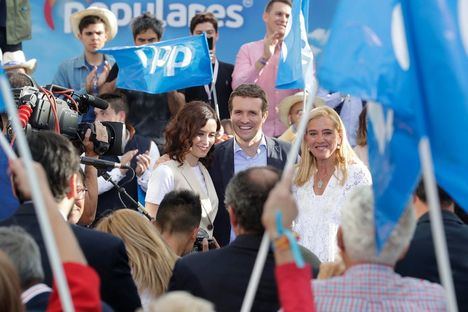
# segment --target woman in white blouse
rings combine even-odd
[[[152,217],[156,217],[158,206],[166,194],[173,190],[191,190],[200,196],[202,207],[202,216],[200,227],[206,230],[211,238],[213,231],[213,224],[218,208],[218,200],[212,180],[206,168],[201,162],[206,159],[214,144],[217,132],[220,128],[220,123],[213,109],[204,102],[194,101],[185,105],[182,109],[168,125],[165,132],[166,140],[165,152],[171,159],[159,165],[152,173],[146,196],[146,208]]]
[[[309,115],[307,127],[301,146],[301,158],[297,167],[293,189],[299,209],[299,214],[292,227],[300,235],[300,243],[317,255],[322,262],[334,261],[338,252],[336,241],[336,236],[341,217],[341,210],[350,190],[359,185],[371,185],[371,176],[365,165],[361,162],[352,149],[348,141],[343,123],[338,114],[331,108],[325,106],[312,109]]]

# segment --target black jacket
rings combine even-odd
[[[224,204],[225,190],[230,180],[234,175],[234,139],[231,139],[216,145],[212,157],[212,161],[209,170],[212,180],[216,190],[219,201],[218,211],[214,223],[214,236],[220,245],[224,246],[229,243],[231,226],[230,225],[229,216]],[[288,153],[291,147],[289,143],[273,138],[266,137],[267,153],[267,165],[274,167],[281,170],[283,169],[286,163]]]
[[[232,243],[225,247],[207,252],[189,255],[177,261],[169,285],[169,291],[182,290],[187,291],[195,295],[206,299],[214,303],[216,311],[231,312],[239,312],[241,307],[262,237],[261,235],[240,235]],[[273,255],[270,251],[267,257],[265,265],[251,311],[278,311],[279,305],[274,271],[275,265]]]
[[[468,311],[468,225],[464,224],[455,214],[447,211],[442,211],[442,215],[452,273],[459,311]],[[418,221],[414,236],[410,244],[409,250],[403,259],[396,264],[395,271],[403,276],[407,276],[424,279],[440,284],[441,282],[438,272],[437,263],[430,224],[429,214],[425,213]]]
[[[235,65],[230,64],[219,61],[218,75],[216,81],[216,91],[218,107],[219,107],[220,119],[228,119],[230,116],[228,106],[228,102],[230,95],[233,91],[231,86],[232,82],[232,73]],[[209,101],[206,91],[204,86],[196,86],[181,90],[179,91],[185,94],[185,99],[187,103],[194,100],[203,101],[209,103],[215,110],[214,100]]]
[[[98,273],[101,283],[101,299],[108,304],[116,311],[134,311],[141,305],[137,289],[131,275],[126,250],[122,240],[109,234],[88,229],[78,226],[72,225],[71,227],[84,254],[90,266]],[[35,240],[39,247],[41,254],[42,265],[44,269],[45,279],[45,283],[51,286],[52,278],[51,269],[36,214],[32,203],[27,203],[20,206],[14,215],[10,218],[0,223],[1,226],[17,225],[23,227]]]

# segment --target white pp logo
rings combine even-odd
[[[148,69],[149,74],[154,74],[158,68],[164,68],[164,76],[170,77],[175,75],[175,68],[183,68],[189,66],[192,61],[193,54],[191,48],[184,46],[166,46],[160,47],[152,46],[148,46],[143,49],[152,49],[152,53],[147,53],[151,55],[149,58],[146,52],[142,49],[138,50],[135,53],[139,58],[144,68]],[[178,56],[182,54],[182,57]]]

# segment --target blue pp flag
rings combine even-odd
[[[422,97],[419,114],[425,126],[426,134],[430,141],[434,162],[435,173],[438,184],[463,208],[468,212],[468,140],[468,72],[468,2],[464,0],[432,0],[428,1],[414,0],[404,0],[402,3],[408,36],[409,49],[413,56],[412,60],[417,69],[418,75],[418,80]]]
[[[0,148],[0,221],[8,218],[13,215],[16,210],[19,206],[18,200],[14,197],[12,189],[8,172],[8,159],[2,148]],[[3,100],[3,96],[0,96],[0,113],[5,113],[5,105]],[[3,69],[0,66],[0,79],[6,79]],[[11,92],[8,89],[7,92]]]
[[[119,67],[119,74],[117,80],[117,87],[124,89],[133,90],[156,94],[194,86],[204,85],[212,82],[212,69],[208,46],[205,34],[197,36],[192,36],[171,40],[161,42],[154,44],[135,47],[120,47],[100,50],[99,52],[112,55],[116,60]]]
[[[375,216],[377,249],[381,249],[409,200],[420,175],[420,165],[418,153],[418,145],[421,138],[427,136],[431,143],[437,179],[440,185],[464,207],[468,204],[467,194],[468,158],[463,156],[468,152],[468,146],[450,138],[463,137],[468,133],[468,124],[465,120],[468,116],[468,97],[466,44],[463,49],[461,32],[456,25],[457,21],[461,24],[454,1],[386,0],[379,1],[365,0],[341,0],[318,73],[321,84],[328,89],[338,90],[369,100],[376,100],[379,104],[370,104],[368,133],[369,159],[376,202]]]
[[[287,25],[283,42],[281,48],[281,52],[279,61],[276,85],[278,89],[305,89],[311,92],[311,84],[313,77],[313,54],[308,42],[307,35],[307,21],[309,4],[309,0],[295,0],[293,3],[292,12]]]
[[[8,172],[8,159],[6,155],[2,149],[0,149],[0,197],[1,201],[0,206],[0,221],[11,217],[19,206],[18,200],[14,197],[12,189]]]
[[[4,98],[0,96],[0,113],[6,112],[5,111],[5,105],[3,99]],[[0,75],[1,79],[5,79],[5,75],[3,67],[0,66]]]

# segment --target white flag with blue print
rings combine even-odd
[[[197,36],[192,36],[165,41],[153,44],[135,47],[121,47],[105,49],[100,50],[99,52],[112,55],[115,59],[119,68],[119,72],[117,80],[117,88],[140,91],[154,94],[166,92],[190,87],[203,85],[211,83],[213,74],[211,62],[206,38],[205,34]]]

